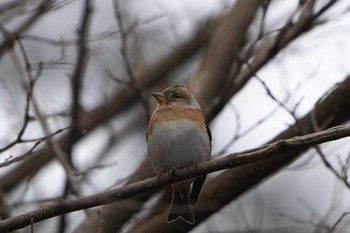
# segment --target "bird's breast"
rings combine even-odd
[[[206,128],[205,121],[204,117],[201,111],[196,109],[182,108],[161,108],[154,111],[154,112],[149,123],[148,132],[149,135],[152,135],[154,128],[160,125],[181,121],[190,121],[194,123],[204,131],[202,132],[206,132]],[[182,126],[186,128],[186,125]]]
[[[193,111],[181,112],[176,112],[171,114],[167,111],[155,112],[152,117],[149,127],[148,144],[148,157],[154,172],[158,173],[169,170],[173,167],[178,168],[182,168],[200,162],[206,161],[210,159],[210,140],[207,133],[204,118],[200,111],[192,110]],[[167,116],[166,120],[163,118]]]

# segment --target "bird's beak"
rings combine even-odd
[[[151,95],[156,99],[159,104],[160,104],[164,103],[166,99],[164,95],[161,93],[152,93]]]

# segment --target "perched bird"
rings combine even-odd
[[[147,135],[148,151],[148,157],[152,170],[159,175],[174,168],[177,169],[194,166],[197,163],[209,160],[211,156],[211,134],[201,110],[200,106],[192,94],[184,87],[184,86],[177,85],[166,88],[163,92],[152,94],[159,104],[153,113],[149,123]],[[192,211],[192,207],[196,204],[201,189],[207,175],[203,175],[194,179],[191,179],[176,183],[172,185],[172,197],[170,209],[166,222],[172,222],[180,218],[191,224],[195,222]]]

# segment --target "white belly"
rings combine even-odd
[[[189,120],[184,120],[175,124],[172,122],[163,123],[158,127],[154,127],[152,135],[149,135],[148,142],[148,157],[152,168],[156,174],[169,170],[174,167],[177,169],[180,168],[187,167],[193,164],[209,160],[210,158],[210,142],[208,137],[197,124]]]

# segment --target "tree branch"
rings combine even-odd
[[[6,32],[5,39],[0,45],[0,58],[1,58],[5,51],[13,46],[14,42],[20,34],[27,30],[29,28],[36,22],[38,21],[38,19],[51,9],[53,6],[53,1],[47,1],[45,0],[40,3],[40,5],[35,13],[24,23],[16,30],[13,32]]]
[[[307,1],[305,7],[297,21],[294,23],[291,21],[285,25],[273,39],[274,41],[271,45],[265,44],[259,47],[252,57],[242,57],[237,53],[236,53],[238,60],[244,60],[244,62],[247,66],[242,69],[238,74],[234,74],[232,78],[233,81],[226,87],[226,90],[221,92],[222,98],[212,98],[211,101],[219,99],[220,103],[216,104],[212,104],[209,107],[207,119],[213,119],[221,110],[232,97],[240,91],[251,78],[255,74],[265,65],[270,61],[281,51],[296,39],[316,26],[316,23],[320,16],[333,6],[337,1],[332,0],[324,6],[318,11],[312,15],[309,14],[313,6],[312,1]]]
[[[51,205],[44,206],[37,210],[21,215],[0,221],[0,232],[7,232],[22,228],[34,223],[63,214],[110,203],[124,200],[146,192],[154,191],[163,186],[205,174],[236,167],[261,160],[280,153],[287,151],[304,149],[315,145],[339,139],[350,136],[350,125],[344,126],[338,126],[319,132],[295,137],[288,139],[284,139],[262,146],[258,148],[237,153],[233,153],[218,159],[201,163],[191,169],[185,168],[170,171],[166,173],[161,177],[154,177],[129,185],[98,194],[74,199],[70,200],[60,201]]]
[[[238,0],[235,4],[227,16],[225,16],[216,29],[210,41],[210,43],[202,62],[201,65],[196,74],[189,84],[189,88],[196,97],[197,100],[202,107],[206,107],[221,90],[226,83],[227,85],[227,77],[233,62],[238,54],[247,32],[256,14],[262,3],[260,0]],[[209,88],[202,88],[204,87],[211,87]]]

